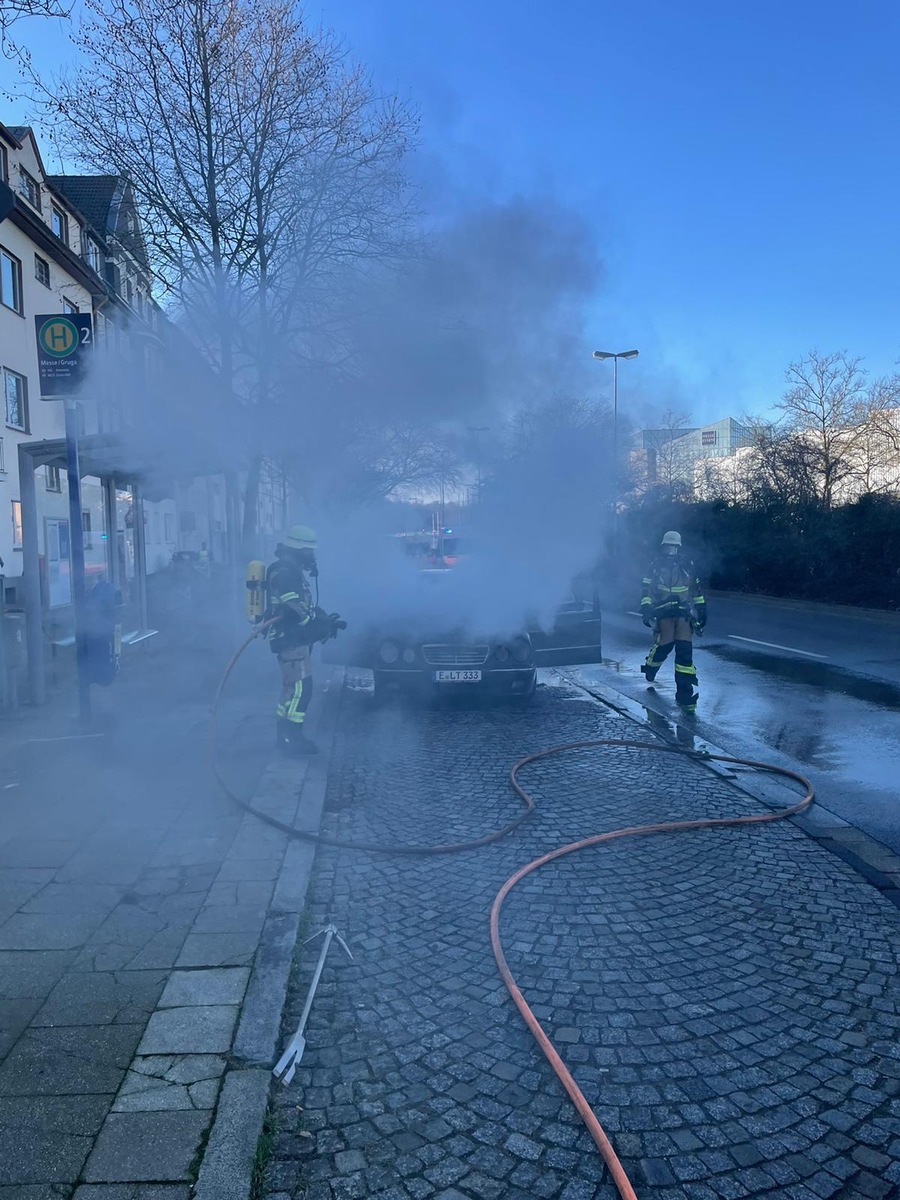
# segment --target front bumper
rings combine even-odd
[[[406,694],[419,694],[425,696],[459,696],[468,695],[500,698],[523,697],[531,695],[535,691],[537,677],[536,668],[532,665],[520,667],[483,667],[481,681],[461,683],[436,682],[434,678],[435,668],[376,668],[374,674],[376,691],[394,691]]]

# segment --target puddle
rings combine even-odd
[[[848,670],[825,663],[774,655],[761,651],[749,650],[724,643],[702,647],[706,652],[722,659],[750,669],[756,672],[788,681],[842,695],[867,703],[890,709],[900,709],[900,687],[887,681],[859,675]]]

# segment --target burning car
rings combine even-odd
[[[601,662],[600,603],[579,601],[573,594],[557,611],[549,629],[530,621],[521,628],[501,634],[487,630],[473,631],[470,624],[435,616],[427,596],[422,599],[421,614],[408,610],[393,619],[383,620],[349,644],[345,643],[344,664],[369,668],[373,671],[376,697],[383,697],[391,692],[421,695],[479,695],[487,698],[528,700],[535,694],[538,668]],[[452,573],[446,569],[426,569],[417,572],[419,587],[441,589],[443,580]]]

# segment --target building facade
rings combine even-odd
[[[74,626],[70,521],[62,401],[41,401],[34,317],[47,314],[92,313],[96,362],[104,365],[77,395],[77,420],[81,445],[82,524],[88,590],[100,578],[110,579],[124,595],[126,628],[147,628],[146,576],[169,568],[177,551],[204,552],[221,563],[235,556],[235,531],[240,527],[239,479],[202,459],[197,447],[169,454],[178,444],[177,414],[203,394],[211,404],[218,400],[203,361],[152,300],[151,273],[132,187],[119,176],[68,176],[47,174],[32,129],[0,126],[0,205],[9,213],[0,223],[0,382],[3,398],[0,450],[0,613],[27,612],[30,680],[36,693],[47,647],[71,645]]]
[[[717,460],[732,459],[741,448],[751,445],[751,431],[739,422],[730,417],[699,427],[675,427],[641,430],[636,437],[636,447],[630,458],[636,487],[640,492],[660,488],[675,493],[687,494],[693,491],[698,472],[704,465]]]

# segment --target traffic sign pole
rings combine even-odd
[[[87,674],[86,615],[86,585],[78,438],[78,418],[77,405],[73,399],[67,397],[64,401],[70,529],[70,544],[72,571],[72,589],[74,606],[79,709],[82,722],[88,724],[91,718],[91,701],[90,686]]]
[[[89,723],[91,716],[91,698],[88,674],[87,603],[78,436],[78,410],[74,397],[84,384],[87,364],[93,349],[93,314],[38,314],[35,318],[41,400],[64,400],[69,508],[69,541],[75,630],[79,709],[82,722]]]

